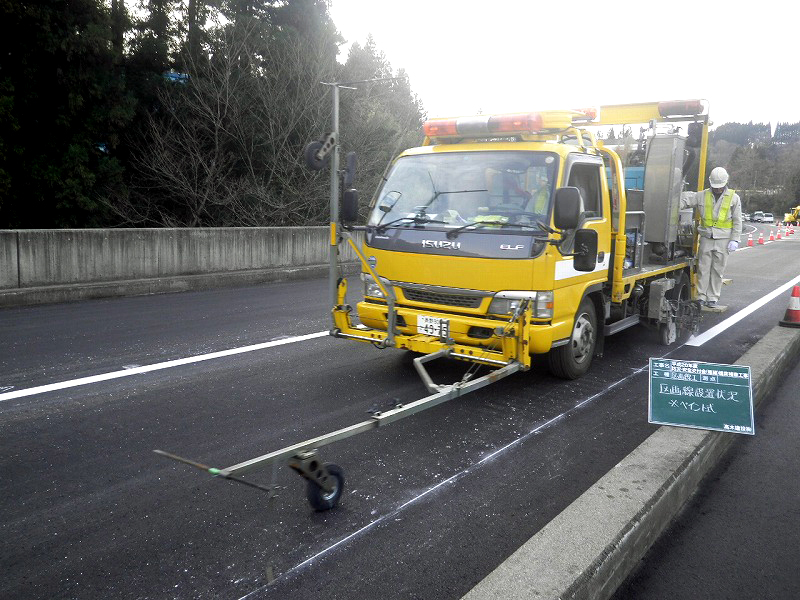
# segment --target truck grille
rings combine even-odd
[[[414,302],[420,302],[467,308],[477,308],[481,305],[482,297],[451,294],[407,288],[402,288],[405,298]]]

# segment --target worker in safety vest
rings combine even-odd
[[[546,177],[541,176],[536,179],[535,188],[531,193],[531,200],[528,204],[528,209],[529,211],[544,215],[547,210],[550,194],[548,185],[548,181]]]
[[[700,220],[698,228],[699,240],[699,260],[697,270],[697,293],[701,305],[711,308],[716,307],[721,293],[722,280],[729,254],[738,249],[742,226],[741,200],[733,190],[727,188],[728,174],[724,168],[718,167],[712,170],[709,176],[710,188],[697,192],[685,192],[681,194],[681,208],[694,207],[699,214]]]

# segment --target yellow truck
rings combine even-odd
[[[663,343],[670,344],[684,331],[697,327],[698,309],[692,301],[696,242],[691,211],[680,211],[680,192],[702,189],[708,137],[708,114],[701,100],[602,106],[597,110],[566,110],[436,119],[425,122],[423,146],[406,150],[397,158],[371,201],[368,222],[363,229],[363,245],[344,235],[362,260],[363,300],[356,305],[357,321],[344,300],[348,282],[342,278],[333,312],[334,336],[498,367],[517,363],[526,370],[532,354],[547,354],[549,367],[556,376],[569,379],[582,376],[602,349],[604,337],[641,323],[658,329]],[[633,124],[645,124],[638,147],[625,149],[597,139],[594,131]],[[332,245],[343,242],[342,229],[332,223]],[[351,199],[345,196],[342,214],[355,215]]]
[[[567,110],[437,119],[424,123],[424,145],[404,151],[392,164],[371,202],[367,225],[354,225],[358,215],[357,193],[352,187],[355,158],[349,153],[344,169],[338,167],[338,92],[360,82],[332,84],[334,105],[332,131],[306,147],[305,158],[308,168],[320,170],[330,163],[331,203],[329,294],[332,302],[333,336],[416,353],[414,364],[430,394],[418,400],[372,411],[367,420],[219,469],[161,451],[156,452],[223,478],[273,493],[276,485],[261,486],[242,476],[282,461],[307,480],[306,497],[316,511],[336,507],[344,489],[344,473],[337,464],[321,462],[318,450],[324,446],[397,421],[529,368],[532,354],[547,354],[552,373],[571,380],[586,373],[607,336],[641,323],[657,329],[665,345],[698,325],[699,309],[693,301],[697,240],[691,211],[680,211],[680,192],[703,187],[709,121],[704,103],[698,100],[603,106],[596,110]],[[341,260],[341,245],[349,244],[361,261],[363,297],[355,309],[346,303],[348,283]],[[444,386],[434,383],[424,364],[439,357],[469,362],[462,380]],[[645,124],[636,147],[599,141],[594,132],[604,127]],[[487,374],[477,377],[479,367],[489,367]]]

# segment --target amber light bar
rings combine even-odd
[[[429,137],[445,137],[524,133],[535,133],[544,129],[543,124],[544,120],[540,113],[516,113],[486,116],[482,115],[447,119],[433,119],[424,123],[423,128],[425,135]]]
[[[703,100],[681,100],[679,101],[664,101],[658,103],[658,109],[659,113],[662,117],[679,116],[690,116],[699,115],[704,112]]]

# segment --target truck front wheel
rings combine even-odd
[[[598,334],[596,312],[593,302],[588,298],[583,299],[576,314],[572,334],[568,344],[552,349],[548,354],[548,364],[550,372],[555,376],[565,379],[577,379],[586,373],[591,365]]]

